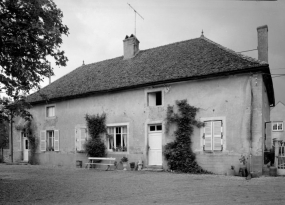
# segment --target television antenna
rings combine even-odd
[[[136,14],[138,14],[144,21],[144,19],[132,6],[128,3],[127,3],[131,8],[132,9],[134,10],[135,14],[135,23],[134,34],[136,37]]]

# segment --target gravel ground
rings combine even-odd
[[[201,175],[179,174],[164,172],[126,171],[103,171],[91,169],[78,169],[54,168],[41,166],[23,165],[10,165],[0,164],[0,204],[155,204],[251,204],[285,204],[285,177],[262,177],[249,180],[239,177],[234,177],[218,175]]]

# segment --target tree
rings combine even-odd
[[[0,123],[9,122],[10,122],[10,129],[11,127],[10,134],[10,141],[11,147],[10,145],[11,156],[11,160],[13,163],[13,119],[15,116],[19,116],[23,118],[27,121],[31,121],[32,117],[32,115],[26,110],[30,108],[30,104],[26,102],[25,97],[21,96],[14,101],[10,101],[8,98],[0,99]]]
[[[8,147],[9,139],[8,131],[8,127],[7,122],[0,122],[0,149],[2,158],[0,158],[0,162],[3,162],[4,161],[3,156],[3,149]]]
[[[60,49],[60,45],[62,44],[62,35],[68,35],[68,27],[62,24],[63,13],[55,4],[52,0],[1,0],[0,5],[0,83],[1,81],[0,90],[5,90],[6,94],[18,100],[20,93],[29,93],[30,89],[39,88],[39,83],[46,77],[53,75],[53,68],[50,67],[50,62],[47,58],[55,60],[56,65],[61,66],[65,66],[68,59]]]
[[[0,148],[6,148],[8,144],[9,139],[8,132],[8,127],[7,122],[0,122]]]

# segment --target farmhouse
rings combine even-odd
[[[164,145],[174,140],[173,132],[165,133],[165,125],[167,105],[175,105],[175,101],[186,99],[190,105],[200,108],[196,118],[207,123],[205,127],[194,129],[192,149],[195,152],[198,164],[203,168],[214,173],[223,174],[233,165],[238,169],[240,154],[247,155],[251,171],[261,174],[263,165],[264,129],[264,122],[269,121],[270,115],[270,107],[274,105],[274,92],[268,63],[267,26],[257,27],[259,60],[244,56],[207,39],[202,33],[201,37],[145,50],[139,50],[139,41],[134,35],[128,36],[123,40],[124,51],[123,56],[99,62],[81,66],[73,71],[28,97],[29,102],[33,105],[30,111],[33,116],[32,127],[39,144],[36,153],[37,163],[44,164],[75,167],[76,160],[88,161],[83,146],[88,136],[85,119],[85,114],[106,114],[108,133],[114,136],[113,142],[104,137],[109,156],[115,157],[118,161],[124,156],[129,157],[129,162],[142,160],[145,166],[157,165],[167,170],[167,163],[164,158],[163,153]],[[25,143],[25,137],[20,129],[14,129],[15,141],[14,154],[15,160],[21,160],[28,159]]]

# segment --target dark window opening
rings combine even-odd
[[[162,130],[162,125],[157,125],[157,130],[160,131]]]
[[[150,131],[155,131],[155,126],[150,126]]]
[[[159,92],[152,92],[148,93],[147,98],[148,96],[147,102],[148,100],[148,106],[161,106],[162,104],[162,91],[157,91]]]

